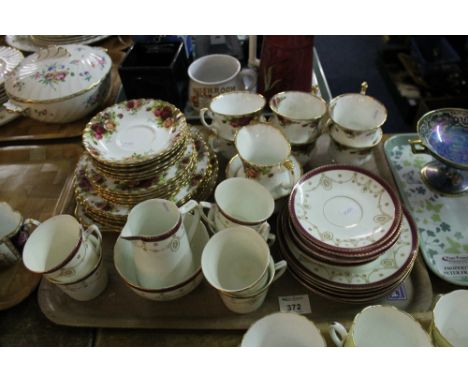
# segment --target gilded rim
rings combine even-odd
[[[290,144],[288,140],[283,131],[282,131],[271,123],[261,122],[256,123],[244,126],[236,132],[234,143],[240,159],[256,167],[264,168],[268,168],[283,165],[288,159],[291,154],[292,149]],[[252,161],[248,160],[242,157],[238,148],[237,139],[240,131],[244,129],[255,125],[259,125],[266,126],[275,130],[284,138],[287,144],[288,148],[288,154],[284,160],[274,164],[270,164],[266,165],[262,164],[258,164]]]
[[[244,91],[241,90],[237,91],[233,91],[222,93],[211,99],[208,109],[214,114],[228,118],[232,117],[236,118],[237,117],[249,116],[257,114],[263,110],[266,104],[266,101],[263,95],[256,93],[252,93],[248,91]],[[249,113],[235,114],[227,114],[216,112],[213,110],[211,106],[214,101],[222,98],[226,96],[232,95],[233,94],[248,94],[257,96],[257,98],[261,99],[263,103],[263,105],[259,108],[254,111],[248,112]]]
[[[284,91],[276,94],[272,97],[269,102],[269,106],[273,113],[278,115],[284,118],[294,122],[311,122],[320,120],[327,112],[327,104],[325,100],[318,95],[306,92],[296,91]],[[276,107],[273,106],[273,99],[278,96],[284,95],[291,94],[291,93],[307,95],[316,99],[319,100],[324,107],[324,112],[320,115],[316,117],[312,118],[293,118],[285,115],[279,112]]]
[[[388,116],[388,111],[384,104],[380,101],[373,97],[366,94],[356,93],[344,93],[334,98],[329,102],[327,110],[330,120],[344,130],[352,132],[360,131],[362,130],[353,130],[346,127],[336,122],[332,117],[331,110],[332,112],[332,107],[336,102],[338,100],[345,97],[350,96],[357,96],[366,97],[378,103],[382,107],[385,112],[385,117],[382,123],[370,129],[361,131],[367,131],[374,130],[378,128],[383,126],[387,120]]]
[[[428,333],[424,329],[420,323],[410,314],[404,311],[400,310],[395,307],[391,305],[376,305],[371,305],[366,307],[354,317],[353,322],[347,336],[351,336],[354,344],[356,344],[355,341],[354,331],[356,323],[360,316],[368,310],[371,310],[379,307],[388,308],[393,310],[404,315],[412,321],[417,324],[417,325],[421,330],[421,332],[425,334],[425,336],[428,341],[428,343],[432,345],[432,340]]]
[[[160,102],[169,106],[174,109],[174,116],[173,118],[176,124],[180,124],[179,128],[178,126],[173,129],[180,128],[179,136],[176,136],[173,145],[157,153],[154,153],[144,160],[134,160],[129,162],[121,159],[115,160],[104,159],[93,153],[89,143],[85,138],[85,133],[90,130],[92,125],[95,123],[95,119],[99,116],[105,113],[110,109],[128,103],[128,100],[109,106],[91,118],[84,128],[82,137],[83,145],[90,156],[92,156],[96,161],[107,165],[111,167],[118,167],[122,168],[136,166],[149,162],[166,158],[178,148],[185,143],[186,139],[189,134],[189,130],[187,122],[183,113],[175,106],[163,100],[151,99],[146,99],[145,98],[132,100],[141,103],[141,105],[157,102]]]
[[[383,132],[381,128],[377,128],[376,131],[377,133],[380,129],[380,137],[376,143],[372,145],[366,146],[351,145],[347,143],[343,143],[339,141],[340,140],[336,138],[330,130],[329,136],[337,143],[345,148],[350,148],[354,149],[361,150],[371,149],[379,145],[382,140],[383,136]]]
[[[384,241],[396,231],[401,223],[403,213],[401,204],[395,192],[384,179],[373,173],[360,167],[350,165],[330,164],[318,167],[310,171],[301,177],[294,187],[290,195],[288,203],[288,209],[294,226],[300,234],[304,236],[307,240],[320,248],[322,248],[350,255],[371,251],[378,249]],[[394,204],[395,212],[392,224],[386,233],[382,237],[371,244],[356,248],[339,247],[328,244],[308,234],[306,230],[302,226],[298,220],[294,205],[295,198],[299,188],[301,187],[303,183],[313,176],[333,170],[343,170],[356,172],[364,175],[372,179],[379,184],[387,193]]]

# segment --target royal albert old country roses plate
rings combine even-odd
[[[401,204],[393,190],[382,180],[370,172],[354,166],[340,165],[325,165],[306,173],[295,186],[291,194],[289,202],[289,212],[293,223],[297,231],[308,241],[317,246],[346,253],[361,253],[376,247],[397,229],[401,223],[402,210]]]
[[[85,148],[92,157],[98,161],[111,165],[134,165],[143,163],[163,156],[185,139],[187,128],[186,120],[181,111],[171,104],[160,100],[143,99],[125,101],[110,107],[93,117],[86,127],[83,133],[83,143]]]

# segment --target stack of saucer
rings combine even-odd
[[[0,46],[0,125],[10,120],[18,115],[14,113],[10,114],[4,109],[3,104],[9,100],[4,87],[4,83],[7,75],[22,61],[24,57],[22,53],[18,50],[10,47]]]
[[[357,167],[342,165],[327,165],[318,168],[304,175],[295,187],[290,197],[288,208],[280,214],[277,230],[277,238],[283,255],[290,265],[290,271],[297,280],[316,293],[337,301],[360,303],[374,301],[390,293],[409,275],[417,255],[418,239],[415,225],[408,213],[404,212],[396,194],[382,179],[371,173]]]
[[[83,142],[87,152],[79,160],[76,171],[75,194],[78,206],[75,214],[83,224],[94,222],[107,229],[119,230],[125,223],[128,214],[132,207],[142,201],[154,198],[168,199],[180,205],[192,198],[205,199],[213,189],[217,174],[217,160],[202,137],[187,125],[184,116],[175,106],[160,100],[132,100],[111,106],[94,117],[87,125],[83,134]]]

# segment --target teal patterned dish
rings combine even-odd
[[[407,141],[417,138],[416,134],[400,134],[392,137],[386,141],[384,147],[386,156],[405,205],[409,210],[415,221],[419,231],[421,252],[429,269],[442,279],[459,286],[468,286],[468,242],[466,210],[468,203],[468,194],[457,197],[446,196],[429,188],[420,176],[420,171],[431,158],[429,155],[415,155]]]

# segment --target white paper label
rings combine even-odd
[[[444,275],[451,278],[468,278],[468,255],[439,255],[433,257],[436,266],[439,271]]]
[[[310,301],[308,295],[297,295],[293,296],[279,296],[279,306],[281,312],[292,312],[300,314],[306,314],[311,313]]]

